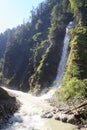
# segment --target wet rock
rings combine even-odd
[[[53,110],[52,108],[52,113],[55,114],[56,114],[56,108],[54,108]]]
[[[52,113],[48,113],[46,116],[46,118],[52,118],[53,116],[53,114]]]
[[[63,122],[67,122],[67,117],[65,116],[61,118],[62,123]]]
[[[84,127],[87,128],[87,124],[85,124]]]
[[[60,120],[60,116],[57,114],[55,115],[54,116],[55,121],[56,120]]]
[[[67,121],[67,123],[74,124],[75,124],[75,119],[74,115],[69,115]]]
[[[53,108],[52,111],[55,115],[56,114],[59,112],[59,109],[57,108]]]
[[[9,123],[9,119],[12,114],[14,114],[14,113],[20,106],[20,104],[12,98],[11,97],[11,101],[10,99],[8,100],[1,100],[0,105],[0,130],[3,126],[3,125],[7,123],[8,121]]]
[[[49,113],[47,112],[42,112],[40,116],[42,118],[46,118],[46,115]]]
[[[63,122],[67,122],[67,115],[66,114],[58,113],[54,116],[54,119],[59,120],[61,120]]]
[[[41,117],[42,118],[52,118],[53,116],[54,115],[50,112],[42,112]]]

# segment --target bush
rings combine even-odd
[[[74,77],[75,78],[71,78],[70,81],[67,82],[66,86],[62,86],[64,87],[60,90],[62,90],[61,94],[62,92],[62,98],[66,100],[67,99],[73,97],[81,98],[81,97],[85,96],[86,92],[86,85],[83,81],[78,79]]]

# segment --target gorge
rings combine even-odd
[[[4,126],[1,130],[18,130],[16,129],[23,130],[58,130],[58,128],[61,130],[65,130],[65,127],[67,130],[78,129],[74,126],[69,124],[65,124],[55,120],[53,118],[49,119],[43,119],[40,117],[40,113],[46,110],[53,109],[53,107],[47,101],[51,100],[51,97],[56,98],[56,102],[60,100],[69,104],[76,103],[73,107],[74,107],[83,102],[87,99],[87,12],[87,0],[46,0],[40,4],[36,9],[32,9],[31,14],[31,20],[27,21],[27,23],[21,25],[15,28],[6,30],[5,32],[0,34],[0,86],[6,86],[6,88],[0,87],[0,111],[3,116],[4,109],[5,111],[9,110],[10,112],[10,108],[8,108],[9,103],[8,99],[12,99],[13,107],[11,111],[12,115],[14,113],[9,120]],[[80,112],[82,113],[80,125],[84,125],[87,120],[87,107],[86,105],[80,109],[76,110],[78,114]],[[17,107],[14,111],[16,104],[16,99],[20,101],[20,107],[17,111]],[[83,119],[82,115],[85,115],[85,119]],[[0,120],[2,123],[2,115]],[[73,21],[74,18],[74,23],[69,21]],[[46,90],[47,93],[43,94]]]
[[[42,111],[46,111],[54,108],[46,101],[46,100],[52,97],[55,92],[56,89],[53,89],[48,92],[48,93],[43,95],[39,97],[32,96],[32,95],[28,93],[24,93],[19,91],[14,90],[10,90],[6,88],[3,89],[7,90],[9,93],[9,91],[20,101],[21,105],[20,109],[9,119],[9,123],[3,128],[1,129],[4,130],[10,130],[8,129],[14,130],[18,130],[16,129],[23,130],[48,130],[59,130],[57,129],[66,130],[64,129],[71,130],[75,129],[77,128],[73,125],[61,123],[60,122],[53,119],[41,119],[40,115]],[[54,87],[58,87],[60,79],[62,80],[63,74],[65,69],[68,53],[68,46],[70,39],[70,35],[68,30],[72,28],[73,26],[73,22],[70,22],[66,28],[66,34],[64,39],[64,43],[63,50],[58,70],[59,70],[57,73],[57,77],[54,82],[56,82],[56,86],[55,84]],[[62,67],[62,69],[59,68]],[[60,74],[59,72],[60,71]],[[59,77],[61,78],[58,78]]]

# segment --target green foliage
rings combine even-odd
[[[67,23],[68,25],[68,20],[70,19],[72,19],[72,13],[71,15],[68,11],[70,7],[69,2],[66,0],[62,0],[64,1],[60,1],[53,7],[51,15],[52,18],[51,23],[51,27],[49,29],[49,33],[48,38],[51,40],[56,40],[56,42],[58,38],[62,37],[64,36],[61,36],[63,34],[65,26],[66,26]],[[61,33],[60,37],[58,34]],[[68,18],[69,15],[69,19]]]
[[[2,58],[4,54],[4,63],[1,69],[1,71],[3,67],[3,81],[9,86],[15,86],[19,89],[20,87],[23,91],[25,89],[29,90],[30,89],[34,90],[34,88],[38,88],[40,89],[46,87],[50,85],[54,79],[56,75],[58,65],[60,60],[62,47],[63,45],[63,41],[65,33],[65,28],[68,23],[72,18],[72,16],[71,12],[69,12],[70,5],[68,0],[45,0],[47,1],[41,3],[37,8],[33,8],[31,12],[31,19],[27,23],[17,27],[11,30],[7,30],[3,36],[1,35],[0,40],[1,38],[0,44],[2,47],[2,40],[5,46],[4,49],[0,49],[3,50],[1,56]]]
[[[0,73],[0,77],[1,79],[3,75],[1,71]]]
[[[82,22],[85,24],[83,25],[87,25],[87,12],[86,14],[87,10],[87,0],[69,0],[71,5],[71,7],[74,13],[74,15],[76,19],[77,23]]]
[[[86,92],[87,87],[82,80],[80,80],[74,77],[75,78],[71,78],[66,85],[66,86],[63,87],[62,90],[63,93],[61,94],[65,94],[63,96],[64,100],[65,100],[71,97],[75,97],[79,98],[83,97]]]
[[[85,0],[69,0],[71,4],[71,8],[75,10],[76,9],[82,6],[83,5],[83,1]]]
[[[47,43],[47,41],[44,41],[42,42],[42,46],[38,48],[37,48],[37,51],[42,50],[44,49],[44,53],[42,53],[42,56],[40,62],[38,65],[36,65],[37,67],[35,73],[31,76],[29,81],[30,82],[30,86],[32,90],[32,85],[34,88],[33,89],[35,88],[35,89],[40,89],[41,88],[41,85],[40,85],[41,84],[41,81],[39,81],[43,79],[45,80],[43,76],[45,74],[42,72],[44,67],[45,67],[45,63],[47,67],[47,64],[46,64],[46,59],[50,49],[50,46],[52,46],[49,43]],[[46,46],[49,46],[46,48]],[[39,53],[36,53],[40,55]],[[46,75],[45,75],[46,78]],[[48,44],[48,45],[47,44]],[[40,52],[41,53],[41,52]],[[42,78],[43,77],[43,78]]]
[[[48,48],[47,49],[45,53],[42,57],[42,61],[41,59],[40,64],[38,67],[37,70],[38,74],[39,72],[40,74],[43,67],[44,64],[43,64],[47,56],[47,55],[49,52],[50,47]]]
[[[42,33],[40,32],[36,33],[35,36],[34,34],[32,39],[37,42],[38,42],[42,39],[41,38]]]
[[[7,35],[7,32],[3,33],[5,34],[0,34],[0,59],[1,61],[1,57],[2,59],[6,48]]]
[[[66,72],[65,73],[62,84],[63,88],[61,90],[62,95],[64,100],[64,98],[66,99],[70,97],[80,97],[84,96],[83,97],[87,95],[86,93],[87,89],[87,73],[86,75],[87,69],[87,28],[85,25],[84,27],[82,23],[78,24],[71,32],[72,34],[72,38],[70,44],[71,49],[70,52],[67,64]]]
[[[41,30],[42,23],[41,19],[38,19],[38,20],[35,26],[36,30]]]

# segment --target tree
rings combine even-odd
[[[69,0],[71,4],[71,8],[74,10],[82,6],[83,4],[83,0]]]

